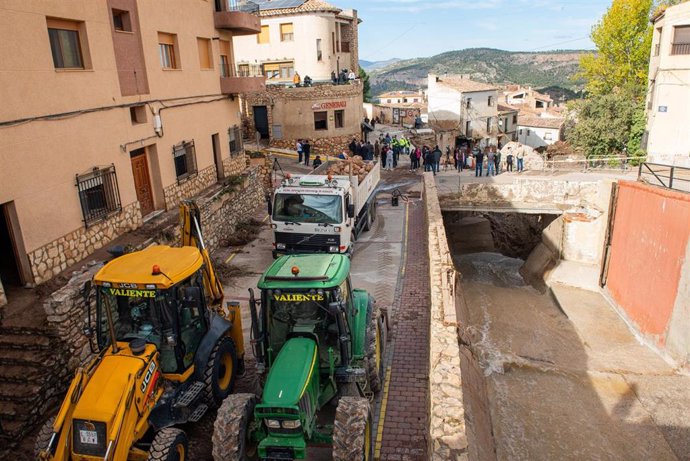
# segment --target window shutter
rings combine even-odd
[[[676,26],[674,29],[674,44],[690,44],[690,26]]]

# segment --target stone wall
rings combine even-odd
[[[310,157],[312,161],[317,154],[322,156],[327,155],[334,157],[343,151],[349,152],[348,144],[352,141],[352,136],[341,136],[343,137],[325,138],[310,140],[312,148]],[[270,146],[272,147],[295,150],[297,139],[290,139],[288,140],[271,140]]]
[[[433,177],[425,174],[424,183],[424,190],[427,213],[431,289],[430,354],[429,372],[430,388],[430,428],[429,460],[467,459],[469,447],[465,424],[465,408],[458,337],[458,322],[455,303],[456,291],[456,274],[447,242],[441,210]]]
[[[174,183],[164,189],[165,206],[167,210],[173,209],[178,206],[182,199],[190,198],[217,181],[217,174],[215,165],[212,165],[200,171],[195,175]]]
[[[231,176],[240,174],[246,169],[249,158],[243,151],[242,153],[230,156],[223,160],[224,177]]]
[[[119,213],[103,221],[94,224],[86,228],[82,227],[46,245],[35,250],[28,254],[36,285],[47,281],[62,271],[82,260],[90,254],[106,245],[121,234],[135,229],[141,226],[142,220],[139,201],[126,205]]]

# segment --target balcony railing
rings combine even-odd
[[[686,192],[690,192],[690,168],[678,166],[667,165],[644,162],[639,165],[638,180],[643,180],[650,184],[657,185],[662,187]]]
[[[672,46],[671,55],[686,55],[690,54],[690,43],[678,43],[677,45],[675,42]]]
[[[215,0],[215,7],[217,12],[241,12],[254,14],[258,14],[260,9],[258,4],[253,2],[249,0]]]
[[[249,66],[245,65],[239,65],[234,68],[230,67],[222,70],[220,82],[222,94],[231,94],[254,93],[264,91],[266,86],[264,75],[260,66],[253,65]],[[229,71],[230,75],[225,74]]]

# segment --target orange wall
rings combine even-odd
[[[617,303],[645,336],[650,336],[662,348],[666,342],[669,324],[676,300],[690,234],[690,195],[629,181],[620,181],[619,186],[607,283],[608,289]]]

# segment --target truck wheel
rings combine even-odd
[[[186,461],[188,458],[188,441],[185,432],[177,428],[169,427],[160,430],[155,436],[148,453],[147,461]]]
[[[256,447],[251,442],[249,428],[253,415],[257,397],[253,394],[233,394],[226,399],[218,410],[212,438],[212,453],[214,461],[242,461],[256,459]]]
[[[55,419],[55,415],[46,421],[39,432],[35,440],[34,449],[35,459],[40,459],[40,454],[47,449],[50,440],[53,434],[53,426]]]
[[[374,305],[370,314],[367,327],[366,336],[367,345],[366,366],[368,380],[371,391],[377,394],[381,389],[384,376],[384,333],[381,328],[380,316],[379,309]]]
[[[333,461],[373,460],[372,423],[370,407],[367,399],[359,397],[342,397],[336,410],[333,432]]]
[[[206,400],[210,407],[215,408],[219,406],[228,395],[232,392],[237,374],[238,367],[236,350],[232,339],[225,337],[221,337],[217,342],[209,358],[204,375],[205,385]]]

